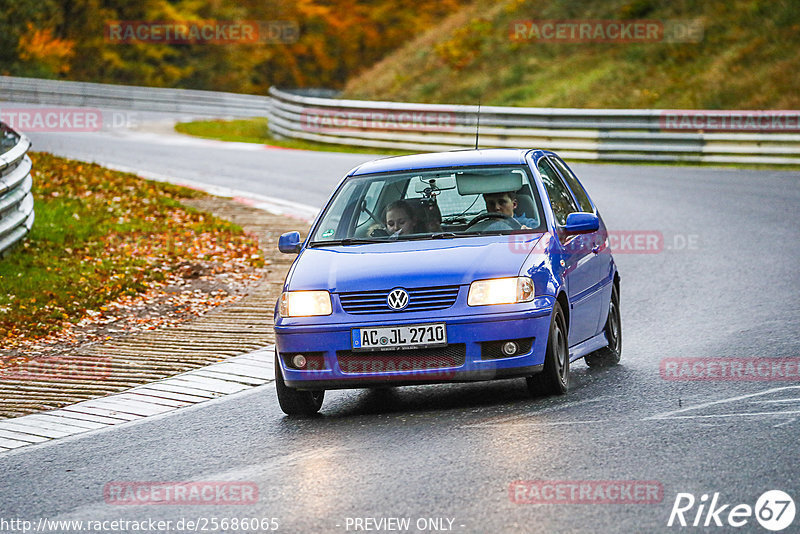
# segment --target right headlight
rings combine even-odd
[[[468,295],[468,306],[476,306],[519,303],[532,301],[535,296],[535,290],[532,278],[524,276],[515,277],[480,280],[471,283]]]
[[[279,312],[281,317],[301,317],[330,315],[332,311],[331,297],[328,291],[290,291],[282,293],[279,305]]]

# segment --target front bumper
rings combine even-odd
[[[276,324],[276,348],[279,356],[278,361],[287,386],[300,389],[339,389],[485,380],[532,375],[541,371],[544,361],[552,311],[553,299],[536,299],[539,306],[512,312],[459,315],[442,313],[438,315],[405,319],[401,316],[395,316],[390,320],[369,321],[367,316],[358,321],[329,324]],[[362,327],[421,324],[433,322],[446,322],[448,346],[443,348],[403,351],[355,353],[351,351],[351,329]],[[495,349],[492,357],[487,358],[488,343],[507,340],[530,340],[530,348],[523,342],[524,351],[510,357],[498,356]],[[286,361],[296,354],[304,354],[315,364],[304,370],[295,369]]]

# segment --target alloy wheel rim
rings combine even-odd
[[[559,368],[558,373],[563,379],[565,375],[566,365],[566,360],[565,341],[562,329],[557,325],[555,335],[556,333],[556,357]]]
[[[610,329],[611,339],[609,340],[613,348],[615,351],[618,345],[619,333],[619,321],[618,316],[617,309],[613,302],[610,304],[609,315]]]

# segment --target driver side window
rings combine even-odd
[[[557,223],[561,226],[565,226],[567,216],[571,213],[580,211],[573,199],[566,185],[555,169],[543,158],[538,162],[538,169],[541,175],[543,184],[548,194],[550,201]]]

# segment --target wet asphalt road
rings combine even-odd
[[[800,358],[800,274],[799,173],[687,167],[577,164],[573,167],[598,205],[608,227],[619,232],[661,232],[662,249],[614,254],[622,277],[623,358],[619,367],[590,371],[582,361],[573,363],[571,389],[566,397],[530,399],[523,380],[328,393],[319,418],[288,420],[279,410],[272,385],[167,415],[1,455],[0,518],[100,520],[172,520],[206,518],[276,518],[281,532],[386,532],[398,524],[362,522],[357,531],[355,519],[409,518],[411,533],[445,527],[455,532],[766,532],[752,516],[741,529],[725,524],[729,510],[737,504],[753,504],[767,489],[787,492],[800,505],[797,444],[800,433],[800,378],[761,381],[690,381],[662,379],[659,367],[666,358]],[[320,206],[346,169],[372,157],[277,150],[224,148],[120,132],[115,135],[31,135],[36,148],[133,167]],[[260,491],[257,503],[234,506],[123,506],[105,503],[102,488],[114,481],[215,481],[254,482]],[[514,489],[517,481],[649,481],[660,488],[660,502],[631,504],[525,504],[531,494]],[[718,505],[731,504],[720,516],[724,527],[667,527],[677,493],[718,494]],[[800,514],[784,532],[800,532]],[[691,524],[699,507],[695,506],[684,515]]]

